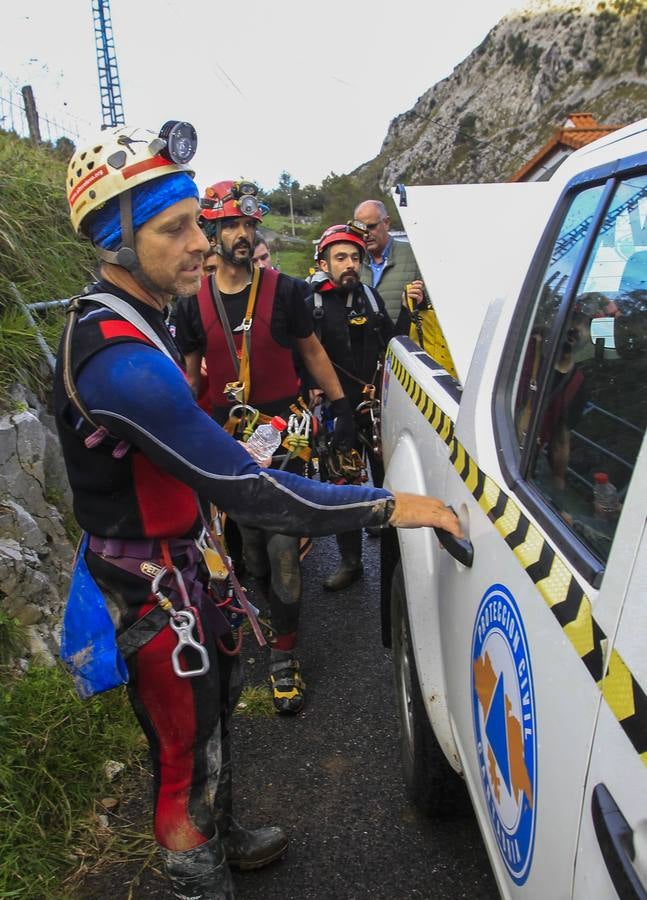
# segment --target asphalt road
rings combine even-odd
[[[233,738],[236,816],[246,825],[282,824],[290,835],[290,846],[283,860],[253,873],[234,873],[237,900],[451,900],[493,900],[499,896],[474,818],[469,808],[449,822],[431,822],[419,816],[406,802],[401,776],[391,654],[381,646],[378,596],[379,540],[364,537],[365,576],[346,591],[330,595],[320,589],[321,581],[337,560],[334,539],[318,539],[304,562],[305,591],[300,634],[300,658],[308,689],[306,709],[298,717],[234,717]],[[127,873],[110,877],[110,892],[91,879],[80,897],[143,900],[168,900],[170,894],[158,873],[148,868],[133,884]],[[266,657],[248,637],[242,653],[248,682],[264,681],[266,674]],[[142,816],[149,816],[146,799],[142,801]]]

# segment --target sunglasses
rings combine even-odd
[[[369,231],[371,231],[375,230],[378,226],[384,222],[384,219],[380,219],[378,222],[370,223],[363,223],[365,224],[365,228]]]

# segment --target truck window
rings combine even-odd
[[[602,563],[606,561],[647,422],[647,394],[644,388],[647,372],[647,176],[636,176],[618,184],[582,274],[575,288],[568,283],[602,189],[598,187],[581,192],[574,200],[558,237],[543,281],[518,380],[515,404],[515,426],[519,445],[523,448],[528,433],[535,435],[526,470],[528,480]],[[571,299],[565,321],[557,336],[552,326],[567,289]],[[540,396],[541,407],[533,408]]]

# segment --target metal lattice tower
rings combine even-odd
[[[101,107],[102,119],[102,127],[112,127],[125,124],[119,77],[110,10],[109,0],[92,0],[92,4]]]

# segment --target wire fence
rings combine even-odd
[[[0,71],[0,128],[6,131],[11,131],[22,137],[31,137],[26,107],[20,85],[4,73]],[[64,137],[76,144],[79,140],[81,132],[79,126],[79,120],[70,114],[62,113],[49,113],[38,110],[38,122],[41,140],[50,142],[55,145],[60,138]]]

